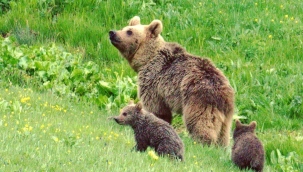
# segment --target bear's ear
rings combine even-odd
[[[236,122],[236,128],[240,127],[242,125],[240,121],[240,120],[237,119]]]
[[[140,17],[136,16],[132,18],[129,23],[129,26],[133,26],[141,24],[140,23]]]
[[[142,103],[140,102],[138,102],[135,107],[137,111],[141,111],[142,107]]]
[[[131,99],[128,103],[128,105],[133,105],[134,103],[133,99],[132,101]]]
[[[158,36],[162,31],[163,28],[162,23],[160,20],[156,20],[152,21],[148,27],[148,28],[152,35],[154,35],[154,37]]]
[[[252,121],[249,125],[249,127],[253,130],[255,130],[257,124],[256,121]]]

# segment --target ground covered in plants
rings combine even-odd
[[[0,129],[1,133],[0,158],[0,171],[240,171],[230,160],[230,148],[204,147],[192,140],[184,128],[181,115],[175,114],[173,124],[185,144],[185,162],[180,163],[155,155],[152,149],[142,153],[131,151],[135,143],[131,128],[119,126],[107,117],[118,114],[120,108],[127,104],[130,99],[137,100],[137,76],[108,40],[108,30],[119,29],[127,25],[129,19],[136,15],[141,16],[141,23],[149,24],[153,19],[161,19],[165,28],[162,34],[165,40],[180,43],[190,52],[197,55],[210,58],[227,76],[236,92],[236,111],[234,118],[246,123],[257,121],[257,134],[265,147],[266,155],[265,171],[303,171],[303,68],[303,28],[302,13],[303,3],[297,0],[290,3],[282,0],[233,2],[227,1],[213,1],[153,0],[145,1],[129,0],[125,1],[79,0],[72,1],[42,0],[0,0]]]

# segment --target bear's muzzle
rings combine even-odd
[[[115,45],[116,44],[120,42],[120,40],[118,36],[117,35],[116,31],[111,30],[110,32],[109,30],[109,36],[111,43]]]

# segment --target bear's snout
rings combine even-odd
[[[112,30],[108,32],[110,33],[109,34],[110,38],[114,37],[116,33],[116,32]]]
[[[120,121],[118,117],[114,117],[113,119],[119,124],[121,124],[121,119]]]
[[[111,30],[110,32],[109,30],[109,37],[112,43],[120,42],[119,41],[119,40],[117,36],[116,31]]]

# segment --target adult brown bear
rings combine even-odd
[[[160,34],[163,26],[161,20],[154,20],[148,25],[141,25],[139,16],[135,16],[130,20],[129,25],[118,31],[109,31],[110,42],[117,48],[125,59],[127,59],[130,65],[138,74],[139,96],[144,108],[159,117],[171,123],[172,117],[172,112],[183,113],[183,119],[189,132],[193,138],[205,144],[214,144],[224,146],[229,144],[232,120],[234,109],[234,92],[228,80],[224,75],[209,59],[196,56],[188,53],[179,44],[166,42]]]

